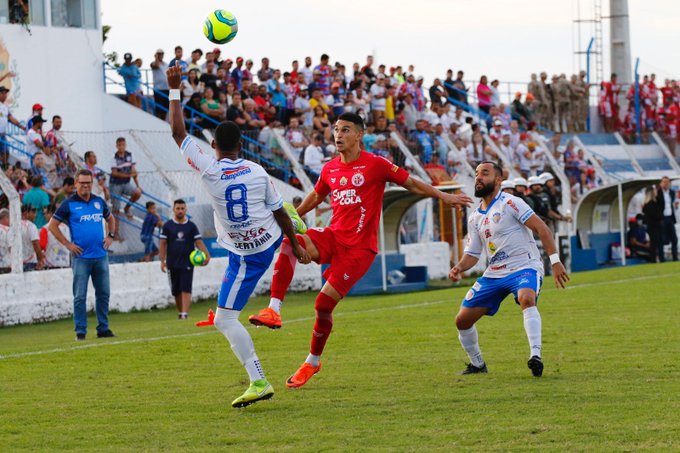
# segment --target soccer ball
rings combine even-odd
[[[188,258],[193,266],[203,266],[205,262],[207,257],[206,257],[205,253],[199,250],[193,250]]]
[[[233,40],[238,31],[238,24],[234,15],[228,11],[224,10],[216,10],[209,14],[204,23],[203,32],[207,39],[216,44],[225,44]]]

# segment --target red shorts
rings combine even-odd
[[[318,264],[331,264],[323,274],[323,278],[327,280],[335,290],[344,297],[351,289],[366,273],[374,261],[376,253],[367,249],[354,249],[346,247],[337,242],[333,231],[328,228],[311,228],[306,233],[319,252]]]

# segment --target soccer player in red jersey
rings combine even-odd
[[[305,247],[312,260],[318,263],[332,265],[323,273],[326,282],[317,297],[315,304],[316,316],[309,355],[305,362],[287,382],[287,387],[294,388],[302,386],[321,369],[320,357],[332,328],[332,312],[338,303],[367,271],[373,262],[377,252],[377,236],[386,182],[396,183],[414,193],[441,199],[449,205],[468,206],[472,201],[468,196],[445,193],[411,176],[404,170],[385,159],[362,150],[360,146],[364,130],[363,119],[354,113],[345,113],[339,116],[334,128],[335,143],[339,155],[324,166],[314,189],[296,210],[301,217],[316,208],[327,196],[331,196],[332,220],[330,227],[310,229],[305,235],[297,235],[298,242]],[[284,239],[275,268],[272,284],[270,306],[249,318],[251,323],[276,329],[281,327],[280,307],[293,276],[296,260],[289,243]]]

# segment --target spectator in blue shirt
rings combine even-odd
[[[140,96],[141,90],[141,73],[138,66],[133,62],[131,53],[124,53],[124,64],[118,69],[118,73],[122,76],[124,80],[127,98],[127,102],[139,108],[141,105],[141,100]]]
[[[434,146],[433,138],[425,129],[426,125],[424,120],[418,120],[416,123],[416,129],[411,133],[410,140],[415,143],[417,149],[423,163],[426,164],[431,163]]]
[[[103,199],[92,194],[93,174],[88,170],[82,169],[75,175],[76,193],[64,201],[48,223],[48,231],[74,255],[72,260],[74,305],[74,317],[76,341],[86,340],[87,330],[87,310],[86,306],[88,283],[91,277],[95,291],[98,338],[113,337],[113,333],[109,328],[108,317],[110,290],[108,257],[107,250],[111,244],[116,230],[116,222]],[[59,231],[59,223],[66,223],[70,230],[71,242]],[[104,235],[103,221],[107,223],[108,235]]]
[[[147,213],[145,217],[141,231],[140,237],[145,247],[144,255],[141,260],[143,262],[147,262],[152,261],[154,257],[158,254],[159,249],[154,242],[154,231],[156,227],[162,227],[162,222],[157,212],[157,208],[155,203],[149,200],[146,204]]]

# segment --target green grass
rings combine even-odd
[[[286,390],[284,381],[306,357],[313,321],[313,294],[291,295],[284,306],[284,329],[276,331],[248,327],[276,395],[272,400],[236,411],[228,404],[247,387],[247,377],[222,336],[213,329],[192,326],[215,302],[207,302],[193,306],[191,323],[177,321],[173,310],[111,315],[111,326],[117,338],[74,343],[71,320],[0,329],[0,452],[199,452],[222,451],[450,451],[466,449],[516,451],[623,451],[680,450],[680,341],[678,309],[680,265],[671,263],[572,275],[571,290],[556,291],[550,278],[546,280],[539,307],[543,318],[545,373],[542,379],[533,378],[526,366],[528,347],[519,308],[508,298],[496,316],[479,321],[480,343],[491,373],[487,375],[459,376],[466,358],[457,340],[453,319],[467,286],[401,295],[348,298],[336,309],[335,328],[324,355],[323,370],[301,390]],[[265,305],[265,297],[250,302],[241,319]]]

